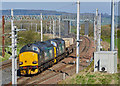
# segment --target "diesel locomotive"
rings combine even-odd
[[[69,49],[66,50],[65,41],[63,39],[59,38],[54,38],[56,39],[51,39],[46,41],[40,42],[39,41],[34,43],[28,44],[22,47],[20,51],[19,58],[19,67],[20,73],[21,75],[25,75],[36,74],[43,71],[44,69],[49,67],[56,63],[65,57],[66,57],[66,56],[69,52],[68,53]]]

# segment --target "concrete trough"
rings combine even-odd
[[[104,70],[104,72],[113,73],[117,73],[117,51],[101,51],[97,52],[94,52],[94,72],[99,71],[103,72]]]

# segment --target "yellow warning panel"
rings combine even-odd
[[[23,66],[37,66],[38,64],[38,54],[33,52],[24,52],[20,54],[19,57],[19,63],[23,63],[19,65],[21,66],[19,67]],[[36,62],[34,65],[33,62]]]

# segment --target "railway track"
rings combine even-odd
[[[1,70],[9,66],[11,66],[12,63],[11,60],[7,60],[9,61],[3,62],[2,63],[0,66],[0,70]]]
[[[55,84],[59,81],[63,79],[62,75],[63,76],[64,73],[66,76],[66,78],[74,74],[75,72],[76,63],[75,62],[76,58],[74,57],[76,57],[76,53],[75,52],[71,54],[66,58],[59,62],[57,63],[59,64],[57,64],[52,67],[48,69],[42,73],[36,76],[32,77],[24,77],[24,79],[22,78],[23,80],[19,82],[19,81],[18,79],[18,84]],[[83,38],[83,40],[85,43],[85,45],[81,45],[84,47],[82,47],[80,52],[81,54],[81,56],[79,57],[84,57],[84,58],[79,58],[81,59],[85,59],[85,57],[89,56],[88,54],[84,54],[88,52],[91,44],[91,42],[88,38],[84,37],[86,38]],[[84,65],[88,65],[86,66],[80,65],[80,70],[82,70],[90,64],[85,62]],[[86,58],[87,60],[92,58]],[[38,78],[41,77],[43,78]],[[82,62],[81,64],[83,64]],[[54,82],[56,83],[53,83]]]
[[[25,77],[21,76],[23,77],[18,78],[18,84],[42,84],[48,82],[48,83],[55,78],[59,76],[61,76],[64,74],[67,76],[65,77],[68,77],[75,73],[75,68],[76,64],[75,62],[76,52],[75,54],[76,50],[75,48],[75,51],[66,58],[59,62],[57,62],[59,63],[50,68],[37,75],[33,76],[29,76]],[[88,54],[85,53],[90,53],[87,51],[89,51],[91,44],[92,44],[90,39],[86,37],[80,37],[82,38],[82,42],[80,42],[80,70],[81,70],[83,69],[90,64],[86,63],[86,60],[90,60],[92,56],[90,58]],[[6,68],[7,68],[7,65],[4,65],[6,64],[2,65],[2,69],[3,67]],[[11,61],[10,64],[8,61],[8,63],[7,63],[9,67],[11,65]],[[58,77],[60,78],[58,80],[62,80],[62,77]],[[43,77],[40,79],[38,79],[38,77]],[[57,83],[59,81],[56,81],[56,82]],[[86,66],[84,66],[85,64]]]
[[[6,62],[2,62],[2,65],[0,65],[0,70],[4,70],[4,69],[12,66],[12,60],[7,60]],[[17,61],[18,63],[18,60]]]

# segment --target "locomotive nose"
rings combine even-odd
[[[38,71],[38,54],[34,52],[24,52],[20,54],[19,55],[19,66],[21,74],[21,75],[30,74],[36,74]]]
[[[19,62],[20,66],[37,66],[38,64],[38,54],[34,52],[24,52],[20,54],[19,57]]]

